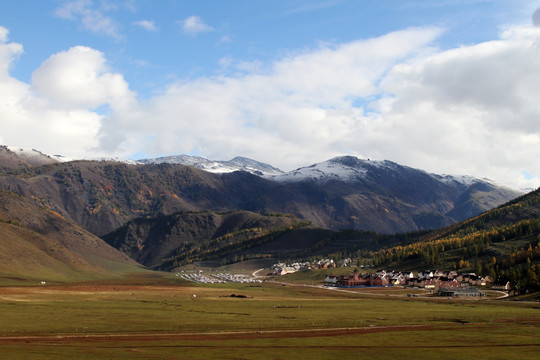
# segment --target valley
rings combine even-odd
[[[0,330],[0,351],[6,359],[122,358],[258,359],[295,358],[391,358],[416,359],[473,357],[534,359],[540,346],[537,336],[540,320],[538,298],[540,196],[538,190],[525,194],[478,179],[461,180],[427,173],[390,162],[372,162],[350,157],[337,158],[286,174],[261,175],[243,171],[217,173],[175,163],[130,164],[107,161],[64,161],[25,151],[24,159],[4,150],[0,182],[0,309],[3,315]],[[481,289],[487,296],[468,298],[437,296],[415,285],[354,288],[324,287],[326,276],[350,275],[354,269],[386,268],[409,272],[430,269],[476,272],[494,280]],[[337,264],[346,261],[349,267],[306,269],[282,276],[272,276],[272,264],[297,260],[317,264],[322,258]],[[512,284],[510,294],[489,289],[491,284],[505,280]],[[258,164],[236,159],[254,168]]]

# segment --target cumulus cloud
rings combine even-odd
[[[134,95],[128,88],[121,75],[112,73],[107,67],[102,53],[86,47],[76,47],[51,56],[33,73],[33,84],[24,83],[10,76],[7,71],[15,57],[22,51],[22,45],[0,41],[0,117],[2,124],[2,131],[0,135],[0,143],[33,148],[52,154],[63,154],[76,157],[84,157],[106,155],[98,149],[103,122],[110,120],[93,109],[99,106],[108,106],[113,113],[120,112],[133,105]]]
[[[82,46],[77,46],[66,51],[55,54],[48,58],[32,75],[32,82],[36,91],[40,96],[54,101],[60,106],[94,108],[103,104],[109,104],[115,106],[122,106],[122,103],[131,99],[132,95],[127,84],[122,75],[110,72],[103,54],[96,50]]]
[[[500,40],[467,46],[438,53],[416,62],[396,65],[383,80],[381,87],[383,91],[392,95],[392,99],[387,99],[379,116],[384,120],[384,128],[393,133],[391,142],[381,141],[376,145],[379,149],[384,144],[395,159],[420,166],[425,163],[434,171],[448,171],[485,175],[507,183],[534,186],[540,185],[540,170],[531,160],[540,150],[540,125],[538,121],[540,106],[536,100],[540,94],[540,90],[537,85],[540,80],[540,30],[528,28],[515,28],[503,33]],[[534,182],[521,175],[521,170],[535,175]],[[401,148],[409,148],[408,152],[402,152]]]
[[[108,2],[104,2],[103,10],[96,8],[95,4],[90,0],[68,0],[70,1],[65,1],[56,9],[55,13],[58,17],[79,22],[86,29],[94,33],[107,35],[119,40],[121,37],[119,30],[119,26],[110,16],[106,15],[106,11],[111,9],[107,6]]]
[[[206,32],[214,31],[214,28],[209,25],[205,24],[199,16],[191,16],[186,19],[178,22],[181,26],[183,31],[188,34],[195,35],[199,33]]]
[[[154,21],[146,20],[139,20],[141,21],[137,21],[133,22],[133,25],[137,26],[149,31],[153,31],[154,32],[158,30],[156,26]]]

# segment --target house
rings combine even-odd
[[[402,274],[395,274],[394,277],[393,275],[389,281],[390,284],[395,285],[404,285],[407,281],[404,275]]]
[[[339,287],[340,286],[348,287],[363,286],[371,286],[370,283],[370,279],[362,276],[355,270],[352,276],[341,276],[338,280]]]
[[[404,277],[408,280],[415,278],[414,274],[412,273],[414,272],[407,272],[403,273]]]
[[[352,260],[349,258],[345,258],[347,259],[343,259],[338,262],[338,265],[341,267],[346,267],[352,263]]]
[[[451,280],[453,281],[440,281],[438,282],[438,286],[441,288],[452,288],[450,289],[457,288],[461,288],[463,284],[455,280]]]
[[[432,279],[434,277],[434,273],[433,272],[429,270],[424,270],[426,271],[421,271],[418,273],[418,277],[420,280],[425,279]]]
[[[473,287],[464,288],[460,287],[458,288],[440,287],[437,292],[437,295],[441,296],[452,297],[478,297],[485,296],[485,293]]]
[[[443,277],[447,278],[448,277],[448,273],[444,271],[436,270],[433,275],[433,277],[439,278]]]
[[[336,265],[333,259],[322,259],[324,260],[317,261],[315,264],[316,267],[320,269],[336,268]]]
[[[511,289],[511,285],[509,281],[505,282],[507,283],[501,284],[494,284],[491,288],[491,289],[496,290],[509,291]]]
[[[385,286],[389,285],[389,279],[384,276],[378,275],[376,274],[370,277],[370,285],[368,286]]]
[[[276,267],[275,269],[274,267],[273,273],[274,275],[278,275],[280,276],[288,274],[287,273],[287,269],[286,271],[285,267]]]
[[[352,275],[353,276],[340,276],[338,280],[338,286],[349,287],[372,286],[386,286],[390,284],[390,279],[384,276],[379,273],[373,274],[360,274],[356,269]]]

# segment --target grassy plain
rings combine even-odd
[[[363,359],[422,359],[441,358],[536,359],[540,348],[540,304],[520,302],[408,298],[405,292],[382,290],[365,293],[342,292],[304,286],[284,286],[274,283],[246,284],[202,285],[155,278],[134,278],[124,281],[85,283],[48,286],[0,286],[0,351],[2,359],[247,359]],[[235,294],[246,298],[230,297]]]

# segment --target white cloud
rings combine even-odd
[[[442,31],[436,28],[405,29],[376,38],[341,44],[324,44],[315,49],[288,55],[271,63],[243,63],[224,57],[220,63],[229,75],[182,81],[170,84],[160,95],[139,103],[122,75],[112,72],[102,52],[86,47],[75,47],[51,56],[34,73],[31,84],[26,84],[10,77],[6,70],[23,48],[17,44],[7,43],[7,30],[0,29],[0,64],[0,112],[3,128],[1,141],[21,146],[29,146],[48,152],[76,156],[83,154],[107,154],[111,156],[126,156],[138,152],[157,154],[196,153],[212,159],[227,159],[237,155],[248,156],[288,170],[344,154],[391,160],[437,173],[468,174],[490,178],[517,187],[540,187],[540,167],[535,159],[540,152],[540,87],[540,28],[506,28],[498,40],[442,51],[432,46]],[[110,107],[108,114],[98,110],[104,106]]]
[[[149,31],[153,31],[154,32],[158,30],[158,29],[156,26],[154,21],[146,20],[139,20],[141,21],[137,21],[133,22],[133,25],[137,26]]]
[[[123,38],[120,34],[118,24],[109,16],[105,12],[111,9],[107,2],[103,2],[103,10],[98,9],[91,0],[71,0],[63,2],[56,10],[55,13],[58,17],[74,21],[80,22],[83,27],[84,28],[94,33],[107,35],[117,39]]]
[[[540,107],[537,103],[540,71],[539,34],[528,29],[514,29],[503,34],[500,40],[443,51],[430,46],[440,33],[438,28],[400,30],[378,38],[337,45],[324,45],[314,50],[290,55],[266,67],[257,66],[238,75],[199,79],[171,85],[163,95],[156,97],[140,108],[140,121],[126,138],[136,138],[139,143],[149,140],[148,153],[188,153],[195,151],[210,158],[224,159],[241,154],[290,169],[344,153],[394,161],[435,172],[484,176],[515,186],[540,186],[540,169],[533,160],[540,151]],[[223,63],[230,67],[236,65],[230,58]],[[524,171],[532,175],[534,179],[525,179]],[[143,120],[151,117],[153,122],[147,123]]]
[[[2,26],[0,26],[0,43],[4,43],[8,41],[8,37],[9,31],[8,29]]]
[[[528,186],[535,187],[540,185],[540,169],[532,160],[540,150],[540,122],[540,105],[537,100],[540,95],[540,49],[539,45],[540,33],[538,29],[516,29],[511,32],[505,32],[500,40],[454,49],[433,55],[414,63],[397,65],[384,79],[382,89],[393,95],[393,99],[385,106],[380,115],[386,129],[393,133],[391,142],[381,140],[373,145],[382,148],[383,143],[389,150],[384,155],[394,154],[394,159],[418,166],[430,167],[431,171],[463,173],[486,176],[517,186]],[[531,174],[537,179],[527,180],[522,174],[522,170]]]
[[[186,19],[178,22],[181,26],[183,31],[189,34],[195,35],[202,32],[207,32],[214,31],[214,28],[204,23],[199,16],[191,16]]]
[[[108,106],[113,113],[120,112],[133,105],[134,94],[130,92],[122,76],[111,72],[107,69],[103,55],[98,51],[83,47],[75,47],[67,51],[53,55],[43,63],[41,67],[34,72],[32,84],[27,84],[10,76],[7,72],[15,56],[23,50],[21,45],[13,43],[0,42],[0,120],[2,124],[0,143],[11,145],[35,148],[50,154],[63,154],[76,157],[84,157],[104,155],[98,148],[103,124],[108,118],[91,109],[101,105]]]
[[[9,31],[7,28],[0,26],[0,79],[7,79],[9,75],[8,73],[9,67],[13,61],[21,54],[23,53],[23,48],[21,44],[15,43],[8,43],[8,39]]]
[[[351,104],[358,97],[370,96],[378,92],[376,84],[381,76],[397,61],[417,54],[418,50],[431,42],[439,33],[439,29],[409,29],[376,39],[335,46],[322,46],[317,49],[286,57],[261,71],[261,66],[255,66],[256,72],[249,72],[249,67],[243,66],[246,71],[239,76],[229,77],[206,78],[171,85],[164,94],[153,99],[142,108],[141,122],[136,122],[137,129],[131,128],[132,135],[142,139],[146,133],[161,140],[153,142],[155,147],[146,151],[157,153],[197,151],[211,158],[224,158],[242,154],[288,168],[327,158],[342,153],[348,138],[355,138],[362,131],[367,120],[362,109],[354,108]],[[153,119],[151,123],[143,121],[149,118]]]
[[[50,57],[33,73],[32,78],[33,85],[37,93],[42,97],[56,102],[57,106],[77,107],[83,107],[91,109],[104,104],[109,104],[113,106],[120,106],[133,97],[122,75],[111,73],[106,65],[106,61],[102,53],[88,47],[76,46],[67,51],[58,53]]]

